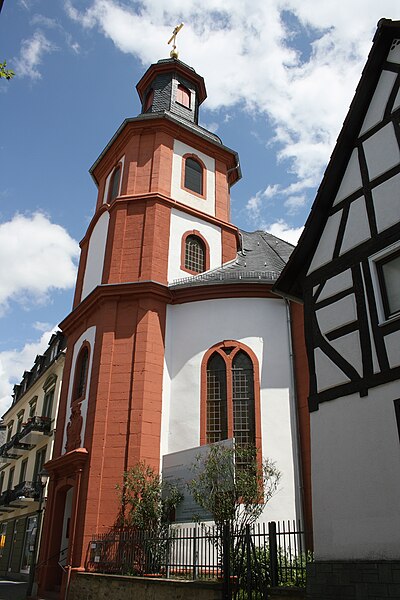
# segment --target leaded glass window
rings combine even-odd
[[[214,353],[208,361],[207,370],[207,416],[206,435],[207,443],[214,443],[228,438],[227,415],[227,397],[226,374],[226,368],[225,361],[218,353]]]
[[[200,273],[205,271],[205,249],[203,241],[198,237],[193,235],[189,235],[185,241],[185,268],[196,273]]]

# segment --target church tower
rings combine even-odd
[[[67,565],[67,571],[82,570],[91,535],[108,530],[116,521],[118,506],[115,486],[122,481],[123,471],[142,460],[159,470],[163,454],[234,436],[264,447],[264,437],[274,440],[276,423],[282,423],[274,457],[287,475],[287,518],[297,518],[302,510],[298,433],[293,430],[297,412],[289,370],[291,351],[288,344],[286,303],[270,292],[293,247],[265,232],[242,233],[230,221],[230,188],[241,176],[237,153],[223,145],[218,136],[198,125],[199,108],[207,96],[204,80],[194,69],[174,57],[152,64],[136,86],[141,102],[141,115],[125,120],[89,171],[99,189],[95,212],[83,239],[73,309],[60,326],[68,341],[54,457],[47,465],[50,481],[40,561],[39,590],[51,589],[62,582],[59,561]],[[221,397],[210,397],[210,382],[221,376],[212,370],[218,362],[227,381]],[[264,337],[272,340],[264,351]],[[268,370],[268,385],[263,381]]]

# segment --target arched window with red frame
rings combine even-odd
[[[176,101],[180,104],[188,108],[190,108],[190,99],[191,97],[190,90],[183,85],[178,83],[176,97]]]
[[[184,170],[184,186],[185,188],[194,192],[199,195],[203,195],[203,167],[198,160],[192,157],[187,157],[185,161]]]
[[[209,350],[203,358],[202,371],[202,390],[200,440],[201,444],[213,443],[234,437],[238,445],[244,447],[248,446],[261,447],[260,399],[258,361],[252,350],[240,342],[230,341],[220,343]]]
[[[86,390],[88,373],[89,361],[89,348],[86,343],[81,349],[78,355],[76,362],[74,380],[74,386],[73,390],[72,401],[74,401],[84,398]]]
[[[184,265],[186,269],[192,272],[199,273],[206,271],[206,251],[204,243],[201,238],[195,235],[190,235],[186,237],[185,244],[185,258]]]
[[[194,275],[209,270],[210,266],[210,247],[205,237],[197,230],[191,230],[184,233],[181,240],[181,268],[182,270]]]

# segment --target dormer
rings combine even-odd
[[[198,113],[200,105],[207,97],[204,79],[195,72],[193,68],[178,60],[173,59],[164,59],[152,64],[138,83],[136,87],[142,104],[142,114],[153,114],[169,112],[180,118],[198,125]]]

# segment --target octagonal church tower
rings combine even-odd
[[[231,437],[256,444],[262,454],[275,460],[283,475],[282,489],[264,519],[310,517],[307,388],[301,311],[270,291],[294,247],[266,232],[243,233],[230,222],[230,188],[241,176],[237,153],[223,145],[219,137],[198,125],[199,108],[206,97],[205,81],[189,66],[173,57],[151,65],[136,87],[142,103],[141,115],[125,120],[89,171],[98,187],[96,210],[81,245],[81,256],[72,311],[60,325],[68,342],[54,456],[47,466],[50,480],[40,559],[39,590],[51,589],[63,584],[59,558],[68,571],[85,569],[85,558],[91,537],[112,527],[119,511],[115,485],[122,482],[123,472],[141,459],[159,470],[162,455]]]

